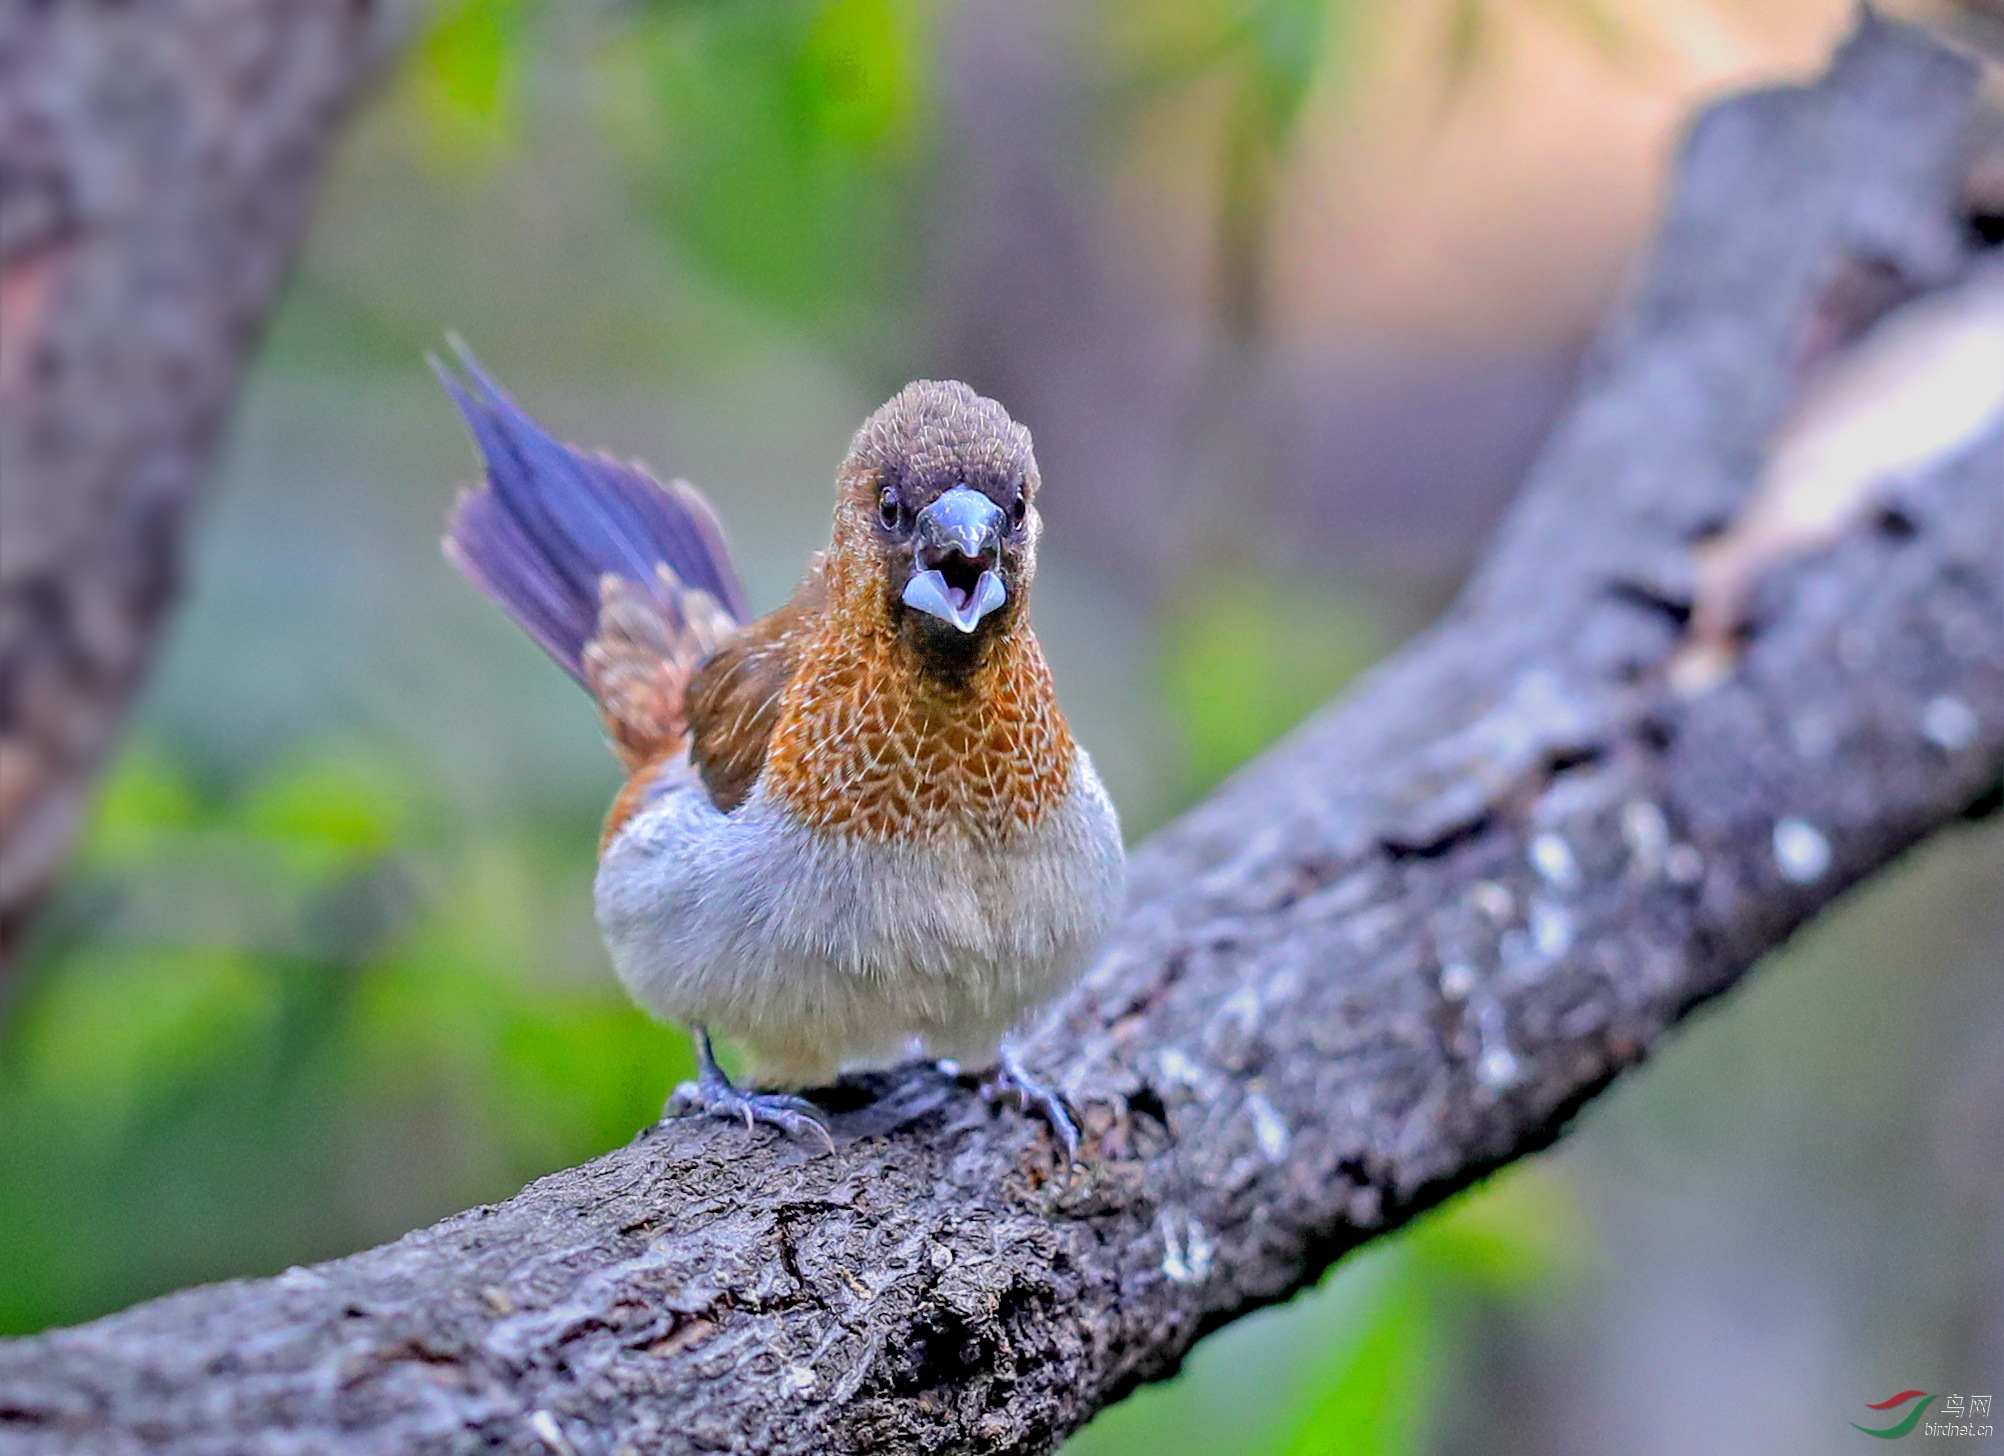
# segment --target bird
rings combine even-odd
[[[592,695],[626,777],[604,822],[594,883],[595,916],[619,981],[643,1010],[689,1028],[699,1067],[664,1111],[735,1119],[834,1148],[823,1106],[806,1095],[847,1075],[933,1059],[1044,1120],[1072,1160],[1080,1145],[1076,1110],[1023,1067],[1009,1038],[1077,981],[1122,907],[1124,846],[1115,804],[1063,715],[1029,612],[1040,534],[1040,476],[1028,430],[963,382],[915,380],[867,417],[837,468],[831,534],[784,605],[754,617],[714,509],[694,487],[559,441],[533,422],[454,337],[458,369],[429,361],[473,434],[485,478],[458,494],[443,542],[446,556]],[[745,1051],[750,1074],[735,1082],[716,1060],[713,1030]]]

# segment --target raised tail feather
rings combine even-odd
[[[671,583],[706,592],[734,624],[748,620],[744,595],[716,516],[702,496],[684,481],[664,486],[636,467],[567,446],[544,431],[497,386],[455,337],[450,340],[466,379],[434,357],[430,362],[471,429],[487,466],[485,483],[462,493],[451,514],[444,544],[446,555],[579,682],[590,688],[584,650],[597,633],[606,575],[630,582],[671,610],[679,605],[663,595]],[[672,575],[664,579],[657,568],[665,563]]]
[[[446,555],[597,699],[618,753],[631,770],[681,748],[688,736],[684,691],[691,673],[748,618],[742,590],[715,515],[700,494],[683,481],[664,486],[638,468],[571,448],[548,435],[501,391],[457,339],[451,340],[467,381],[433,358],[432,365],[471,428],[486,463],[486,481],[462,493],[451,513],[444,545]]]

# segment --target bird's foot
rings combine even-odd
[[[1076,1163],[1081,1139],[1075,1111],[1061,1092],[1045,1085],[1030,1074],[1013,1052],[1004,1048],[995,1066],[983,1077],[981,1089],[984,1098],[992,1104],[1012,1096],[1023,1111],[1039,1117],[1047,1124],[1065,1152],[1067,1162]]]
[[[696,1028],[699,1063],[698,1079],[678,1085],[664,1109],[664,1116],[704,1115],[742,1120],[748,1131],[760,1123],[777,1128],[796,1140],[818,1142],[832,1155],[836,1144],[818,1106],[806,1098],[792,1094],[744,1089],[733,1083],[716,1062],[707,1029]]]

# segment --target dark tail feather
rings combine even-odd
[[[470,379],[463,381],[435,357],[429,361],[471,429],[486,464],[486,482],[463,493],[451,513],[444,545],[447,556],[582,684],[585,680],[581,653],[598,625],[601,575],[613,572],[658,595],[657,562],[666,562],[685,584],[708,591],[740,623],[749,616],[719,523],[705,500],[684,482],[663,486],[637,468],[567,446],[546,433],[497,386],[457,338],[448,339]]]

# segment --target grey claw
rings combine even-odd
[[[813,1103],[789,1094],[749,1091],[727,1084],[723,1088],[684,1083],[670,1100],[668,1116],[701,1115],[741,1120],[748,1132],[760,1124],[775,1127],[794,1139],[818,1141],[828,1153],[836,1151],[832,1134]]]
[[[1069,1163],[1077,1163],[1080,1134],[1074,1110],[1062,1093],[1044,1085],[1026,1070],[1013,1052],[1005,1049],[984,1085],[984,1095],[992,1102],[1006,1096],[1013,1096],[1022,1110],[1039,1117],[1047,1124],[1062,1147]]]
[[[680,1084],[669,1099],[663,1115],[671,1117],[693,1114],[741,1119],[749,1132],[762,1122],[798,1140],[818,1140],[829,1154],[836,1152],[834,1141],[818,1107],[807,1099],[793,1094],[744,1090],[733,1084],[715,1061],[707,1031],[698,1028],[699,1079]]]

